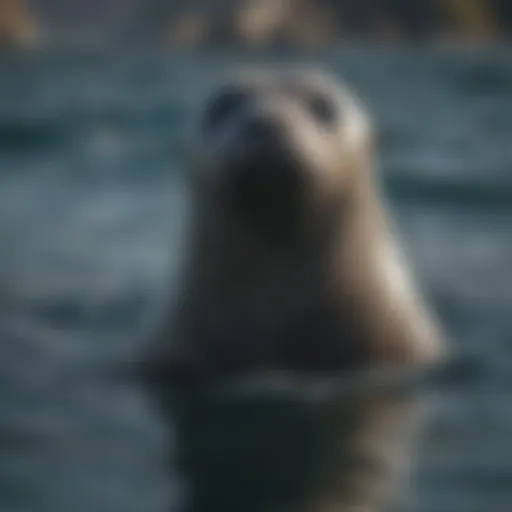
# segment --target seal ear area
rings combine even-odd
[[[375,155],[380,154],[384,145],[384,139],[381,130],[374,128],[376,127],[371,126],[366,128],[366,136],[364,142],[365,148],[365,152],[372,160]]]
[[[385,131],[378,129],[373,129],[369,131],[368,142],[368,147],[370,151],[374,154],[381,154],[385,151],[388,146],[389,142],[389,134]]]

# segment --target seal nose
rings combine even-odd
[[[250,141],[269,142],[277,142],[280,136],[281,128],[278,121],[268,116],[260,115],[250,116],[246,123],[243,132],[244,137]]]

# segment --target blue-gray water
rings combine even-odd
[[[140,347],[162,311],[175,262],[183,210],[177,142],[187,103],[226,66],[242,59],[234,55],[165,55],[148,52],[74,56],[63,51],[54,54],[8,55],[0,57],[0,332],[0,511],[75,512],[161,512],[174,509],[178,481],[167,461],[174,439],[145,393],[134,383],[116,381],[96,370],[104,360],[115,360]],[[442,395],[439,411],[420,462],[411,510],[422,512],[507,512],[512,509],[512,61],[508,47],[483,50],[339,50],[315,59],[343,74],[369,105],[380,127],[383,178],[420,278],[446,324],[453,350],[477,353],[483,365],[477,379]]]

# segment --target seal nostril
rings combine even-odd
[[[264,140],[269,140],[273,139],[277,137],[279,132],[279,127],[277,121],[268,118],[260,117],[253,117],[248,120],[244,130],[244,136],[251,139]]]

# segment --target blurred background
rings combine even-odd
[[[119,361],[141,348],[164,310],[187,213],[180,187],[181,163],[177,143],[190,102],[225,69],[241,62],[315,62],[343,75],[370,107],[380,131],[383,182],[423,286],[446,325],[454,353],[475,353],[479,364],[468,384],[444,393],[418,469],[410,512],[510,512],[512,505],[512,51],[509,41],[512,19],[512,1],[497,0],[0,0],[0,477],[0,511],[49,512],[160,512],[178,509],[183,487],[165,457],[173,451],[173,436],[139,386],[108,377],[104,364]]]
[[[331,44],[342,39],[365,38],[373,41],[428,40],[495,41],[505,38],[512,22],[512,7],[507,0],[362,0],[357,2],[352,0],[93,0],[87,2],[76,0],[2,0],[0,14],[0,37],[4,45],[18,41],[31,41],[43,35],[51,40],[62,39],[79,41],[98,40],[111,42],[115,40],[159,41],[172,46],[213,45],[239,45],[257,47],[284,44],[314,45]]]

